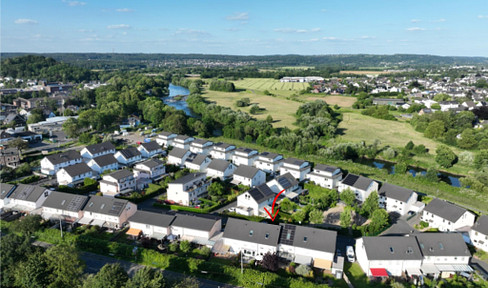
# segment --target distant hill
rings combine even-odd
[[[221,62],[225,65],[231,63],[238,63],[242,66],[275,67],[284,66],[338,66],[350,69],[391,67],[395,68],[416,67],[439,65],[481,65],[488,66],[488,57],[468,57],[446,56],[402,54],[386,55],[356,54],[346,55],[315,55],[311,56],[297,55],[242,56],[232,55],[192,54],[145,54],[141,53],[131,54],[96,53],[44,53],[39,55],[50,57],[62,62],[74,64],[85,68],[94,69],[126,68],[133,69],[167,65],[189,66],[204,65],[200,62]],[[1,53],[2,59],[25,55],[29,53]],[[188,64],[188,60],[193,60]]]

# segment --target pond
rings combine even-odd
[[[194,117],[196,116],[187,105],[186,98],[185,96],[189,96],[190,92],[187,88],[181,86],[177,86],[170,83],[169,88],[169,94],[167,97],[163,97],[162,99],[165,104],[173,107],[177,109],[177,110],[181,110],[185,112],[185,114],[189,116]],[[184,96],[182,97],[176,97],[178,96]]]
[[[395,174],[395,163],[388,162],[376,159],[370,159],[362,158],[355,162],[357,162],[361,164],[380,169],[386,169],[389,174]],[[461,187],[460,176],[455,175],[443,172],[438,172],[438,176],[440,180],[454,187]],[[409,166],[408,171],[414,178],[418,175],[426,175],[426,170],[421,168]]]

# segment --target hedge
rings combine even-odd
[[[203,213],[207,214],[226,205],[230,203],[232,201],[225,201],[222,203],[218,203],[212,206],[205,208],[197,208],[178,205],[170,205],[159,203],[153,203],[153,206],[172,210],[184,211],[198,213]]]
[[[162,194],[165,190],[165,188],[160,185],[151,183],[147,189],[146,190],[144,195],[140,194],[136,199],[136,197],[128,196],[117,196],[117,198],[128,200],[136,204],[144,201],[157,195],[158,195]]]

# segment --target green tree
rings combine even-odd
[[[460,148],[465,149],[475,149],[478,144],[478,142],[476,138],[476,134],[474,130],[472,129],[465,129],[461,134],[461,138],[457,140],[457,143]]]
[[[457,161],[457,157],[456,155],[451,149],[444,145],[439,145],[436,150],[436,154],[435,159],[436,161],[441,167],[448,168],[452,167],[455,162]]]
[[[473,161],[475,168],[480,169],[482,169],[488,166],[488,150],[481,150],[480,152],[475,154],[474,161]]]
[[[75,138],[79,135],[80,131],[80,127],[78,124],[78,120],[74,118],[70,118],[64,122],[62,126],[64,131],[68,137],[69,138]]]
[[[182,252],[186,254],[187,253],[191,250],[191,243],[189,241],[185,240],[183,240],[182,242],[181,240],[179,247]]]
[[[271,115],[268,115],[266,119],[266,122],[271,124],[272,122],[273,124],[273,119]]]
[[[28,142],[23,140],[23,139],[19,137],[17,138],[16,138],[7,142],[7,146],[19,149],[19,151],[21,151],[28,148],[29,147]]]
[[[349,227],[352,221],[352,209],[349,207],[345,207],[343,212],[341,212],[340,217],[340,225],[345,228]]]
[[[213,182],[208,188],[208,194],[211,196],[216,196],[220,197],[221,196],[225,193],[225,189],[222,183],[218,182]]]
[[[385,209],[377,209],[372,213],[370,225],[369,223],[368,228],[368,232],[372,234],[376,234],[380,232],[388,225],[389,221],[389,216]]]
[[[28,215],[12,224],[12,230],[13,230],[24,235],[29,236],[40,229],[41,228],[41,224],[42,218],[40,215],[30,214],[32,215]]]
[[[438,172],[435,168],[431,167],[427,169],[425,176],[425,178],[432,182],[438,182],[439,180],[438,176]]]
[[[200,286],[200,284],[198,280],[194,277],[186,277],[180,282],[175,285],[174,288],[199,288]]]
[[[310,222],[314,224],[322,224],[324,220],[323,213],[323,211],[318,209],[314,209],[310,212],[309,219],[310,217]]]
[[[113,264],[105,264],[97,274],[89,276],[82,286],[85,288],[114,288],[125,287],[129,278],[125,270],[121,267],[119,263]]]
[[[295,212],[292,216],[293,219],[297,222],[301,223],[305,220],[307,216],[307,212],[306,209],[302,208],[302,209]]]
[[[253,104],[250,109],[250,112],[251,114],[255,114],[259,113],[260,109],[260,108],[257,104]]]
[[[428,125],[424,133],[424,136],[430,138],[435,139],[439,139],[443,137],[445,132],[445,126],[443,121],[439,120],[435,120],[428,124]]]
[[[405,149],[409,151],[414,149],[415,146],[413,142],[411,140],[405,145]]]
[[[297,208],[298,206],[298,205],[290,200],[288,199],[290,198],[285,198],[281,201],[280,205],[280,209],[285,212],[287,212],[292,211],[292,210]]]
[[[340,198],[346,205],[351,206],[354,204],[356,198],[355,194],[350,188],[346,189],[340,193]]]
[[[165,282],[162,271],[154,269],[148,267],[144,267],[144,268],[137,270],[133,277],[130,279],[125,287],[128,288],[165,288]]]
[[[79,287],[81,284],[81,277],[84,267],[83,263],[79,258],[78,250],[75,247],[64,244],[53,246],[46,250],[45,256],[50,274],[49,276],[51,284],[49,287]]]
[[[15,277],[15,282],[16,286],[21,287],[48,287],[50,283],[49,280],[49,275],[48,266],[45,258],[42,252],[38,250],[33,253],[27,255],[27,259],[16,266]]]
[[[43,115],[42,116],[42,111],[31,111],[31,113],[28,117],[27,122],[27,124],[39,123],[38,122],[46,120],[45,119]]]
[[[1,238],[0,253],[1,264],[0,267],[0,287],[13,287],[14,285],[15,277],[14,277],[17,264],[23,262],[27,259],[27,255],[31,254],[34,248],[31,244],[31,237],[19,236],[15,234],[9,234]]]
[[[398,162],[395,166],[395,173],[401,175],[405,174],[406,173],[408,169],[408,165],[404,162]]]
[[[378,209],[379,209],[379,197],[377,193],[378,192],[372,192],[366,199],[363,204],[361,208],[361,213],[369,217]]]

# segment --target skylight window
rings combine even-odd
[[[63,206],[65,204],[66,200],[64,200],[61,202],[61,206]]]
[[[394,252],[394,251],[393,247],[389,247],[390,253],[393,254]]]
[[[269,233],[266,233],[265,235],[265,239],[268,239],[269,237]]]
[[[439,248],[442,250],[444,250],[444,247],[442,243],[439,243]]]
[[[286,236],[286,240],[290,240],[291,238],[291,234],[289,231]]]
[[[309,237],[305,236],[303,241],[306,242],[307,242],[308,238]]]
[[[252,236],[253,236],[253,230],[250,230],[249,235]]]

